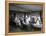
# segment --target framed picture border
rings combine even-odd
[[[35,34],[40,33],[44,33],[45,31],[45,3],[41,2],[24,2],[20,1],[22,2],[18,1],[5,1],[5,35],[17,35],[28,34],[33,34],[37,33]],[[43,10],[42,13],[43,13],[42,17],[43,21],[43,25],[41,26],[43,26],[41,32],[37,31],[31,32],[9,32],[9,3],[15,3],[15,5],[18,4],[27,4],[38,5],[42,5],[43,6]]]

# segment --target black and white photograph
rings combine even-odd
[[[43,8],[41,5],[37,5],[27,4],[21,4],[9,3],[9,32],[28,32],[41,31],[43,22],[42,16],[42,12]]]

